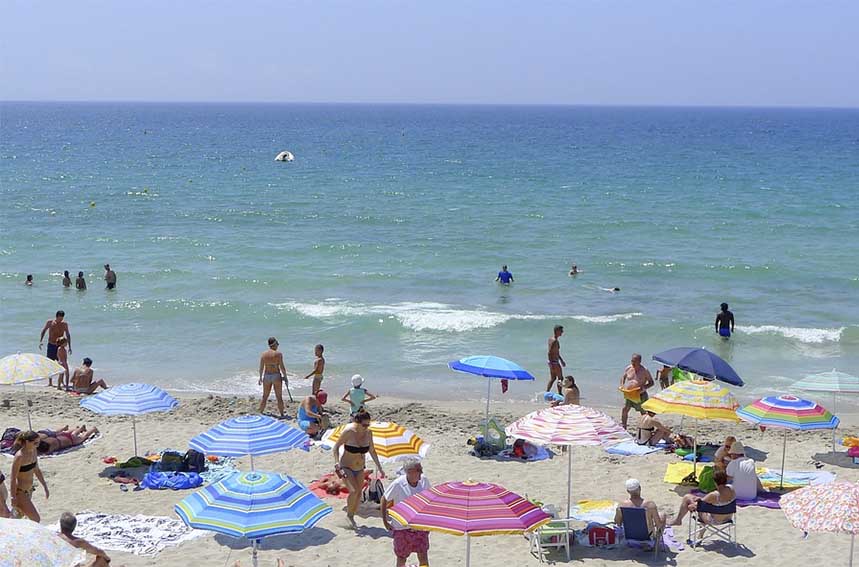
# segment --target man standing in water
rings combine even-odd
[[[718,334],[725,339],[728,339],[734,331],[734,314],[727,308],[729,307],[727,303],[721,303],[721,310],[717,315],[715,321],[715,329]]]
[[[40,351],[44,343],[44,338],[46,331],[48,334],[48,340],[46,357],[54,361],[58,360],[58,347],[57,343],[59,338],[66,337],[68,344],[68,353],[72,355],[71,340],[70,333],[68,324],[64,320],[65,314],[63,310],[58,310],[55,315],[55,319],[46,322],[41,332],[39,346]]]
[[[115,272],[111,269],[109,264],[104,264],[105,273],[104,277],[106,284],[106,290],[112,290],[116,288],[117,277]]]
[[[646,390],[655,384],[650,372],[641,364],[642,358],[640,354],[634,353],[631,358],[630,364],[625,369],[620,380],[620,388],[624,393],[625,397],[625,401],[622,413],[622,426],[626,429],[628,422],[628,417],[630,408],[635,408],[640,414],[644,414],[644,410],[641,406],[648,398]],[[629,397],[636,394],[639,398],[637,402]]]
[[[504,285],[508,285],[514,281],[512,274],[508,270],[507,265],[503,265],[500,272],[499,272],[495,281],[500,283]]]
[[[564,334],[564,328],[560,325],[555,325],[553,332],[553,336],[548,339],[548,363],[550,374],[550,379],[548,383],[546,391],[551,391],[553,385],[557,380],[557,386],[558,392],[560,395],[563,379],[563,368],[566,364],[560,353],[560,347],[559,338]]]
[[[261,354],[260,358],[259,373],[259,384],[263,386],[263,391],[259,409],[260,414],[264,413],[272,388],[274,387],[275,394],[280,417],[284,418],[284,403],[282,397],[282,385],[287,372],[283,360],[282,353],[277,351],[279,343],[275,337],[270,337],[268,340],[269,349]]]

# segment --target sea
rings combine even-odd
[[[785,391],[807,374],[835,369],[856,374],[859,368],[859,110],[817,109],[295,104],[0,103],[0,355],[37,351],[40,329],[61,308],[70,324],[75,365],[86,355],[107,383],[143,381],[186,392],[256,395],[259,357],[269,336],[278,337],[297,396],[307,391],[315,344],[324,344],[327,367],[324,388],[339,397],[357,372],[376,395],[442,400],[486,398],[486,380],[448,370],[447,362],[470,355],[491,354],[509,358],[530,371],[537,380],[512,383],[506,395],[493,383],[493,403],[534,398],[544,391],[548,375],[546,345],[555,324],[563,324],[562,353],[588,404],[619,403],[618,380],[632,353],[641,353],[653,372],[652,354],[676,346],[702,346],[727,359],[747,384],[733,390],[742,400]],[[727,342],[714,335],[714,318],[721,302],[728,302],[736,318],[736,334]],[[85,273],[88,291],[62,288],[62,271]],[[117,290],[105,291],[102,267],[108,262],[118,274]],[[510,287],[494,282],[504,263],[515,277]],[[273,160],[284,149],[295,154],[292,163]],[[582,273],[568,276],[573,263]]]

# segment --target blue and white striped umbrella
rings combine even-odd
[[[191,439],[189,446],[193,449],[206,454],[237,457],[246,455],[255,456],[287,451],[296,448],[309,450],[310,439],[307,434],[269,416],[257,415],[243,415],[226,420]]]
[[[133,418],[135,416],[153,412],[167,412],[178,406],[178,401],[163,390],[157,387],[145,384],[130,383],[116,386],[107,389],[98,394],[84,398],[80,403],[81,407],[103,415],[132,415],[134,450],[134,456],[137,456],[136,424]]]
[[[257,471],[253,472],[236,472],[195,492],[175,505],[174,511],[191,528],[209,530],[238,538],[243,537],[253,540],[254,565],[256,563],[256,540],[263,537],[289,533],[299,533],[314,526],[325,516],[332,512],[332,508],[311,492],[301,483],[292,477],[275,473]]]

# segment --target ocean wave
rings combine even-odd
[[[845,327],[835,328],[813,328],[789,327],[770,325],[763,325],[759,326],[744,326],[739,328],[740,331],[749,334],[770,334],[777,335],[804,343],[809,344],[819,344],[829,342],[838,342],[846,328]]]
[[[433,302],[406,302],[389,305],[367,305],[338,300],[317,303],[287,302],[269,304],[278,309],[292,311],[307,317],[320,319],[374,316],[397,320],[403,327],[416,331],[465,332],[496,327],[512,320],[557,320],[572,319],[587,323],[606,324],[643,315],[637,312],[606,315],[578,315],[508,314],[472,308],[462,308],[446,304]]]

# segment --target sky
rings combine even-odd
[[[859,107],[859,0],[574,0],[490,1],[478,0],[386,1],[262,0],[64,1],[0,0],[0,100],[252,101],[293,102],[780,106]]]

